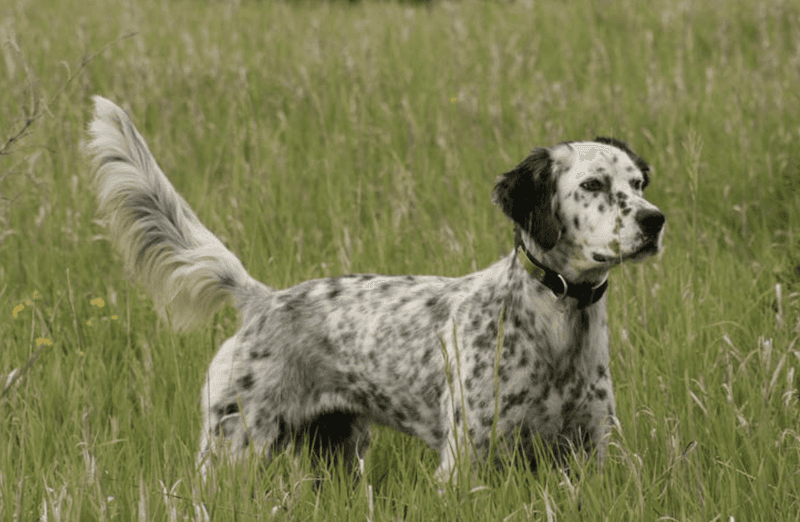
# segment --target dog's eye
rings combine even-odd
[[[640,179],[635,179],[631,181],[631,185],[634,190],[642,190],[643,181]]]
[[[581,187],[585,190],[592,192],[600,191],[603,185],[599,180],[595,179],[591,179],[586,181],[581,184]]]

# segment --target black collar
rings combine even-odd
[[[597,285],[590,283],[569,283],[558,273],[548,268],[532,257],[525,247],[521,243],[517,245],[517,257],[523,268],[535,278],[551,290],[558,299],[569,297],[577,299],[579,309],[585,308],[597,302],[604,294],[608,286],[608,279]]]

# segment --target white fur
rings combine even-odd
[[[94,188],[98,198],[100,213],[106,217],[111,237],[122,254],[126,269],[151,292],[158,311],[165,319],[168,313],[174,327],[181,331],[208,322],[219,306],[232,297],[235,289],[261,284],[251,278],[237,257],[224,247],[220,240],[203,225],[185,201],[174,189],[155,161],[145,142],[123,110],[103,97],[95,96],[95,118],[88,129],[92,139],[86,148],[94,168]],[[149,242],[157,242],[157,247],[144,250]]]

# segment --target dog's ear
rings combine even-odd
[[[594,138],[596,142],[613,146],[618,148],[625,152],[639,169],[642,173],[644,178],[643,182],[642,189],[646,188],[650,181],[649,172],[650,174],[650,168],[647,162],[631,150],[627,143],[616,138],[604,137],[598,137]]]
[[[556,177],[554,171],[555,164],[549,149],[537,148],[514,169],[504,174],[496,184],[493,194],[493,200],[509,218],[524,230],[528,232],[543,249],[548,250],[554,247],[559,238],[561,225],[552,203],[556,190]]]

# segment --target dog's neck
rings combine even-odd
[[[576,299],[578,308],[585,308],[597,302],[604,294],[608,286],[607,269],[598,274],[586,274],[582,277],[578,277],[565,269],[564,262],[559,259],[567,259],[564,255],[555,249],[545,252],[529,235],[517,227],[515,231],[515,252],[519,263],[530,275],[552,291],[554,295],[560,299],[571,298]]]

